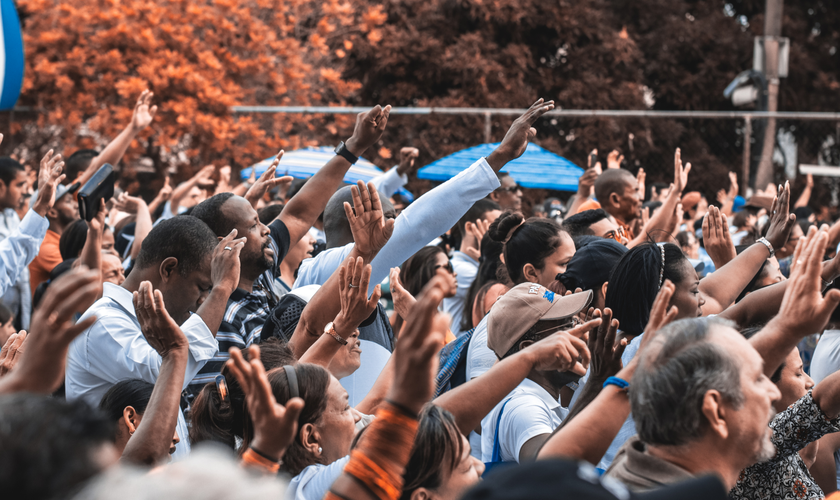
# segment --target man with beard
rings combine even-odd
[[[80,218],[78,210],[78,204],[73,193],[64,185],[59,185],[57,190],[55,203],[51,209],[47,212],[46,217],[49,223],[49,228],[42,244],[38,255],[29,265],[31,292],[34,293],[40,283],[48,280],[53,268],[63,261],[59,248],[60,237],[65,228]],[[34,205],[37,195],[37,191],[32,198],[31,204]]]
[[[228,300],[223,320],[216,337],[220,351],[193,379],[188,391],[195,396],[207,382],[213,381],[227,361],[229,349],[234,346],[242,350],[254,343],[259,343],[262,329],[267,317],[278,301],[273,282],[280,276],[280,263],[290,248],[308,232],[324,209],[331,196],[342,183],[345,174],[359,156],[380,139],[388,120],[391,106],[376,106],[370,111],[358,114],[353,136],[336,149],[336,156],[310,178],[296,195],[290,199],[278,217],[267,225],[260,222],[257,212],[246,198],[227,193],[218,194],[195,206],[190,215],[204,221],[220,239],[235,229],[238,237],[247,239],[240,255],[241,270],[238,286]],[[274,176],[280,156],[246,194],[249,199],[258,199],[281,180]]]
[[[583,375],[589,363],[589,352],[584,339],[573,338],[568,348],[572,358],[581,360],[573,370],[564,372],[540,370],[534,367],[526,378],[482,420],[482,461],[486,463],[511,462],[524,462],[533,460],[542,445],[562,422],[568,412],[559,401],[561,388]],[[488,347],[502,360],[560,331],[570,330],[580,323],[576,315],[590,304],[592,291],[562,296],[534,283],[521,283],[500,297],[488,315]]]

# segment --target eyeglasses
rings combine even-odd
[[[454,268],[451,262],[451,260],[444,265],[437,265],[434,267],[434,271],[440,268],[443,268],[447,270],[450,274],[454,274]]]
[[[516,185],[508,187],[501,187],[497,190],[502,191],[510,193],[516,193],[516,192],[521,190],[523,188],[518,184],[516,184]]]
[[[618,226],[616,230],[610,231],[604,235],[604,238],[614,240],[620,243],[621,239],[625,238],[625,232],[623,226]]]

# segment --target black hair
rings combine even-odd
[[[693,232],[685,231],[681,231],[675,236],[675,240],[676,240],[680,247],[688,247],[690,243],[690,236],[693,235]],[[696,240],[696,235],[695,238]]]
[[[50,284],[62,275],[70,270],[77,259],[75,258],[70,258],[56,265],[50,273],[48,280],[41,283],[37,286],[33,294],[32,307],[33,311],[38,306]]]
[[[769,269],[767,265],[769,258],[762,263],[759,269],[749,283],[744,288],[736,299],[736,303],[741,301],[747,294],[756,290],[757,288],[757,282],[764,277]],[[753,245],[748,243],[747,245],[740,245],[736,246],[736,254],[740,255],[744,251]]]
[[[286,201],[290,200],[293,197],[301,190],[309,179],[310,178],[304,179],[294,179],[290,185],[287,191],[286,196]]]
[[[618,193],[623,196],[627,186],[634,186],[636,181],[635,178],[629,171],[621,169],[606,169],[597,179],[594,185],[594,192],[596,197],[602,205],[606,205],[611,194]]]
[[[562,228],[568,232],[571,237],[583,235],[593,235],[594,233],[590,228],[590,226],[609,217],[606,211],[602,209],[592,209],[583,211],[566,218],[562,224]]]
[[[648,201],[643,203],[642,205],[642,209],[647,208],[649,209],[649,215],[652,216],[656,210],[660,208],[662,206],[662,202],[657,200],[658,201]]]
[[[10,310],[4,305],[0,302],[0,325],[6,324],[9,320],[13,318],[13,314],[11,310]]]
[[[19,172],[21,172],[25,170],[23,166],[17,161],[9,157],[0,157],[0,179],[4,182],[7,187],[15,180]]]
[[[63,260],[71,258],[78,258],[85,244],[88,230],[88,224],[83,218],[75,221],[65,228],[62,233],[59,240],[59,251]]]
[[[68,157],[65,161],[64,173],[66,174],[67,183],[74,182],[77,177],[89,167],[93,159],[99,155],[98,151],[91,149],[82,149],[76,151]]]
[[[516,285],[527,281],[523,274],[523,267],[527,264],[531,264],[536,268],[541,270],[544,266],[544,260],[556,251],[561,246],[563,230],[557,222],[552,219],[542,218],[531,218],[526,221],[520,212],[506,211],[491,224],[488,232],[495,241],[502,242],[506,268],[510,279]]]
[[[653,194],[653,189],[656,188],[657,193],[661,193],[665,189],[669,188],[671,184],[664,182],[656,182],[648,184],[647,193],[646,199],[652,198]]]
[[[234,228],[235,222],[225,216],[222,207],[229,199],[235,196],[232,192],[226,192],[217,194],[203,201],[194,207],[190,215],[204,222],[213,232],[217,236],[227,236]]]
[[[476,220],[483,218],[485,213],[496,210],[502,211],[500,205],[494,201],[486,198],[476,201],[467,211],[456,224],[456,226],[460,239],[462,240],[466,233],[466,223],[469,222],[475,223]]]
[[[122,418],[124,409],[129,406],[133,407],[137,414],[143,415],[150,400],[155,385],[140,379],[130,379],[119,382],[110,388],[103,396],[98,407],[111,421],[116,422]]]
[[[212,253],[218,242],[217,237],[207,225],[196,217],[185,215],[180,215],[159,223],[150,231],[143,242],[135,265],[137,269],[144,269],[154,265],[158,265],[167,258],[172,257],[177,259],[179,272],[184,277],[200,267],[206,258]]]
[[[438,254],[445,254],[443,250],[437,246],[425,246],[405,261],[401,267],[400,274],[400,280],[406,290],[413,296],[417,297],[426,285],[436,275],[436,258]]]
[[[345,244],[347,239],[352,240],[352,232],[345,212],[343,203],[346,202],[353,206],[351,186],[343,186],[334,193],[326,204],[323,214],[323,223],[326,240],[327,248],[331,248]],[[380,193],[380,198],[384,212],[387,214],[389,211],[393,213],[394,209],[388,198]]]
[[[244,393],[233,375],[224,366],[222,373],[225,377],[229,392],[225,400],[222,400],[214,382],[207,383],[193,402],[191,413],[190,442],[194,445],[203,441],[213,441],[221,443],[232,449],[236,446],[236,438],[242,439],[241,451],[246,450],[254,436]],[[293,442],[287,449],[283,458],[282,470],[296,477],[306,466],[322,463],[322,459],[315,456],[303,447],[300,437],[300,430],[305,424],[317,422],[326,409],[328,400],[328,389],[330,382],[330,374],[321,366],[306,363],[294,365],[300,396],[304,401],[304,407],[298,420],[298,432]],[[287,376],[284,368],[280,367],[268,371],[267,376],[273,395],[279,404],[284,405],[291,397]]]
[[[488,283],[494,283],[498,281],[497,277],[499,268],[504,269],[501,263],[500,257],[504,248],[503,244],[491,238],[488,230],[482,239],[480,247],[480,253],[479,266],[475,277],[468,291],[465,299],[462,317],[462,323],[460,327],[462,331],[467,331],[473,328],[472,321],[472,316],[475,300],[478,295],[480,290]]]
[[[71,401],[39,395],[17,393],[0,397],[0,441],[2,448],[0,455],[0,487],[5,498],[20,498],[42,500],[73,497],[86,481],[100,473],[102,466],[96,458],[98,449],[115,441],[115,425],[97,410],[81,400]]]
[[[441,486],[444,478],[450,476],[459,464],[463,451],[462,435],[452,414],[439,406],[429,403],[424,408],[419,417],[419,424],[415,440],[403,476],[403,487],[400,500],[410,500],[413,492],[420,488],[435,490]]]
[[[749,218],[753,214],[745,210],[740,211],[735,213],[733,217],[733,220],[732,224],[736,229],[744,226]]]
[[[634,336],[642,333],[648,321],[651,309],[660,287],[660,271],[662,267],[662,251],[657,243],[648,242],[630,249],[621,259],[611,273],[605,299],[605,307],[611,308],[614,318],[618,319],[624,332]],[[687,259],[678,245],[666,242],[663,246],[665,255],[665,263],[663,281],[667,279],[676,285],[687,277],[684,273],[684,263]]]
[[[258,211],[258,217],[261,223],[265,225],[269,224],[277,218],[282,211],[284,206],[283,204],[272,204],[264,207]]]

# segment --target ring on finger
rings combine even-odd
[[[232,248],[228,246],[226,246],[225,245],[224,250],[231,251],[232,251]]]

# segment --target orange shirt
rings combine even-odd
[[[580,213],[587,210],[592,210],[602,208],[599,202],[593,199],[589,199],[581,205],[578,209],[576,213]]]
[[[627,240],[633,240],[636,236],[633,232],[630,225],[624,223],[616,218],[615,219],[616,223],[623,228]]]
[[[59,249],[59,245],[60,235],[51,230],[47,230],[46,235],[40,248],[39,253],[29,265],[30,277],[30,285],[33,296],[39,284],[48,280],[51,272],[55,267],[63,261]]]

